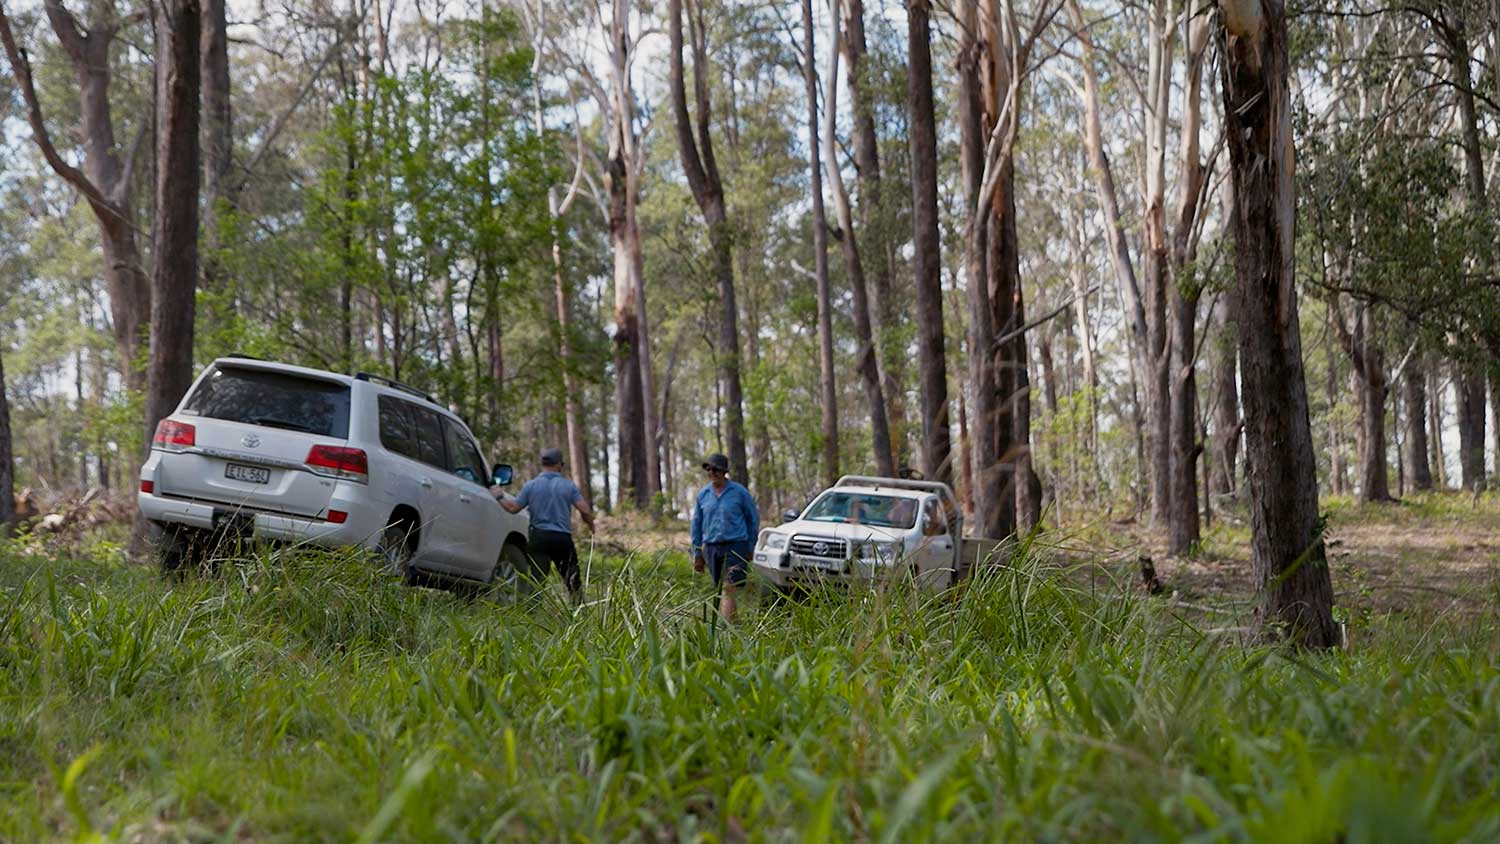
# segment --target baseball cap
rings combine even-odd
[[[552,466],[560,466],[564,464],[563,456],[560,449],[553,447],[549,447],[543,449],[540,453],[540,461],[543,465]]]
[[[702,465],[705,470],[712,469],[728,472],[729,468],[729,462],[727,457],[722,454],[716,453],[708,456]]]

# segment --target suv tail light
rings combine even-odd
[[[158,424],[152,443],[152,448],[173,452],[179,452],[195,446],[196,429],[194,425],[170,419],[165,417]]]
[[[314,445],[309,452],[305,464],[315,473],[331,477],[363,483],[368,483],[368,462],[366,452],[360,449],[347,447],[324,445]]]

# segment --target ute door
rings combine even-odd
[[[498,559],[503,539],[503,523],[500,506],[488,489],[489,472],[484,460],[465,427],[455,419],[444,416],[443,423],[449,466],[449,482],[453,487],[457,530],[454,536],[454,555],[473,578],[487,578]]]
[[[951,534],[952,520],[943,503],[934,496],[924,500],[918,526],[923,534],[913,555],[913,564],[918,580],[926,585],[942,587],[951,582],[956,562],[955,548],[956,538]]]

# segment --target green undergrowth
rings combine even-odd
[[[165,841],[914,841],[1483,842],[1500,840],[1500,632],[1443,619],[1403,621],[1364,631],[1351,653],[1299,655],[1248,646],[1232,631],[1205,631],[1157,603],[1082,587],[1037,553],[936,599],[907,591],[831,591],[788,602],[750,601],[735,628],[714,622],[705,587],[679,556],[593,561],[587,605],[574,611],[552,593],[527,603],[401,586],[355,555],[269,553],[225,563],[217,575],[170,582],[118,559],[44,558],[0,549],[0,840]]]

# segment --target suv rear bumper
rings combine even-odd
[[[371,508],[353,502],[341,501],[336,494],[329,507],[349,513],[344,523],[334,523],[321,518],[265,512],[175,498],[140,492],[136,498],[144,518],[165,526],[178,525],[205,530],[225,529],[228,522],[239,516],[255,540],[307,543],[323,546],[359,545],[373,548],[378,544],[384,525],[368,517]]]

